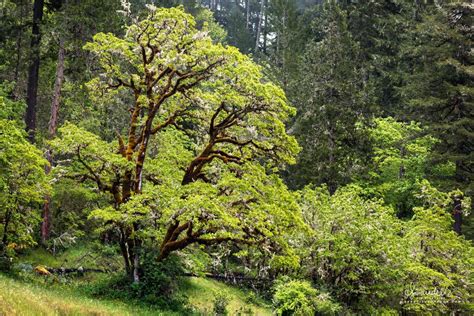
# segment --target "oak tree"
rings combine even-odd
[[[159,248],[159,260],[163,260],[171,253],[193,244],[210,245],[224,242],[257,243],[273,254],[291,252],[283,236],[290,226],[299,225],[298,207],[291,194],[275,173],[282,164],[293,162],[299,147],[294,138],[286,134],[284,122],[295,111],[287,104],[283,91],[263,77],[259,67],[233,47],[213,43],[205,28],[198,30],[192,16],[184,12],[182,8],[160,9],[150,6],[147,18],[128,26],[124,38],[99,32],[85,48],[94,53],[103,72],[89,84],[99,104],[119,99],[129,113],[125,134],[117,127],[117,139],[113,142],[106,142],[95,135],[71,124],[67,124],[60,129],[61,137],[52,143],[54,151],[73,159],[64,161],[56,171],[63,170],[64,175],[85,183],[94,182],[100,192],[109,194],[112,199],[111,205],[92,212],[91,217],[102,220],[107,230],[116,232],[127,271],[135,282],[139,281],[140,254],[145,244]]]

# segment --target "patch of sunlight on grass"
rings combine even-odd
[[[171,313],[165,313],[158,311],[141,307],[137,308],[118,301],[100,300],[90,298],[82,296],[78,293],[61,290],[62,291],[46,289],[42,287],[34,285],[22,283],[0,274],[0,315],[11,316],[19,315],[23,316],[48,315],[174,315]]]
[[[196,277],[192,277],[187,280],[187,286],[183,293],[188,296],[190,304],[194,306],[202,312],[208,315],[212,314],[213,304],[216,293],[225,294],[230,298],[229,304],[227,308],[229,315],[249,315],[247,314],[261,316],[268,315],[272,315],[271,309],[253,304],[247,302],[246,298],[248,294],[247,292],[214,280]]]

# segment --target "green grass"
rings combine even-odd
[[[40,285],[28,284],[8,277],[0,274],[0,315],[4,316],[17,315],[25,316],[36,315],[172,315],[172,314],[139,307],[134,307],[122,302],[107,300],[92,299],[84,296],[74,291],[69,291],[63,287],[59,288],[47,288]]]
[[[89,292],[83,288],[85,284],[97,284],[112,277],[108,274],[87,273],[82,277],[73,277],[64,285],[58,277],[45,277],[36,275],[32,272],[18,272],[19,274],[13,278],[9,276],[0,274],[0,316],[21,315],[152,315],[180,315],[169,311],[158,310],[140,302],[127,302],[119,300],[91,297]],[[198,315],[212,315],[213,306],[216,293],[223,294],[229,298],[227,309],[230,315],[271,315],[271,309],[267,308],[263,302],[251,297],[251,292],[210,279],[193,277],[185,278],[180,287],[180,293],[187,297],[191,308]],[[28,263],[34,267],[38,265],[53,267],[77,267],[81,265],[90,268],[107,269],[116,266],[118,258],[111,253],[104,253],[103,249],[95,249],[90,243],[73,247],[54,256],[47,251],[40,248],[31,250],[23,254],[18,258],[17,263]]]
[[[73,286],[54,284],[53,285],[25,282],[0,274],[0,316],[20,315],[24,316],[35,315],[180,315],[167,311],[162,311],[141,305],[136,307],[131,303],[121,301],[91,298]],[[216,281],[202,278],[189,278],[181,290],[189,299],[189,303],[198,314],[211,315],[214,301],[215,293],[226,294],[230,300],[227,309],[230,315],[244,314],[243,312],[250,312],[250,315],[271,315],[271,310],[261,305],[257,305],[247,302],[248,292]]]
[[[121,258],[118,254],[111,254],[107,255],[103,253],[105,249],[94,249],[93,245],[89,244],[79,244],[64,251],[59,252],[54,256],[48,251],[43,248],[30,249],[25,253],[21,255],[18,261],[24,263],[28,263],[34,266],[41,265],[51,267],[60,267],[77,268],[81,266],[89,268],[108,269],[112,271],[116,271],[122,265]]]
[[[209,279],[193,277],[188,279],[188,287],[182,291],[188,296],[191,305],[195,306],[199,310],[207,314],[212,314],[213,304],[214,298],[216,293],[224,294],[230,298],[229,304],[227,308],[229,315],[236,315],[240,313],[244,315],[243,311],[249,311],[251,315],[256,315],[260,316],[267,315],[272,315],[271,309],[267,308],[262,304],[257,305],[247,302],[247,298],[249,293],[238,288],[229,286],[221,282]]]

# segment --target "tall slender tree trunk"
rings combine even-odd
[[[328,145],[328,164],[331,168],[330,170],[329,177],[327,181],[328,188],[331,195],[335,193],[337,188],[336,182],[334,180],[335,172],[333,168],[331,167],[335,165],[335,153],[336,149],[335,132],[331,124],[331,123],[328,122],[329,127],[327,131],[328,133],[327,137]]]
[[[246,0],[246,28],[249,29],[250,23],[250,5],[249,1],[251,0]]]
[[[261,30],[262,26],[262,21],[265,14],[265,0],[261,0],[261,6],[258,18],[257,25],[256,41],[255,48],[255,52],[258,52],[259,47]]]
[[[51,104],[50,118],[48,126],[48,131],[50,139],[51,138],[55,137],[57,129],[58,117],[59,110],[60,106],[61,95],[61,91],[64,80],[65,55],[64,40],[61,38],[59,42],[58,59],[56,71],[56,75],[54,88],[52,101]]]
[[[2,247],[4,250],[7,245],[8,237],[8,228],[11,218],[11,211],[9,210],[8,209],[5,216],[3,233],[2,240]]]
[[[265,9],[264,18],[263,38],[263,51],[266,55],[267,49],[267,42],[268,24],[268,10]]]
[[[132,277],[133,283],[139,283],[140,281],[140,261],[141,243],[139,239],[135,237],[134,236],[133,245],[133,266]],[[134,230],[137,231],[139,230],[138,224],[134,224]]]
[[[405,176],[405,167],[403,163],[399,165],[399,173],[398,177],[400,180],[404,178]],[[405,159],[406,154],[406,150],[405,146],[402,145],[402,147],[400,149],[401,158],[404,159]]]
[[[24,49],[25,31],[28,27],[27,23],[25,21],[26,18],[27,20],[29,3],[27,3],[23,0],[19,2],[18,7],[20,8],[19,19],[19,23],[17,32],[16,47],[16,62],[14,75],[13,80],[15,84],[13,91],[13,96],[16,101],[22,98],[24,88],[22,82],[22,73],[24,61],[23,60]]]
[[[23,35],[22,37],[23,32],[20,31],[18,34],[16,44],[16,63],[15,67],[14,80],[16,87],[18,87],[18,85],[20,70],[21,59],[22,49]],[[14,90],[17,91],[17,89]]]
[[[453,212],[453,217],[454,221],[453,225],[453,229],[457,234],[461,235],[462,233],[462,197],[458,196],[453,197],[453,205],[454,203]]]
[[[36,119],[37,97],[39,73],[40,61],[40,50],[39,52],[41,37],[40,25],[42,20],[43,14],[44,0],[35,0],[33,8],[32,38],[31,39],[31,59],[28,73],[27,96],[27,109],[25,117],[26,128],[30,142],[34,142],[36,126]]]
[[[50,118],[48,126],[48,135],[50,139],[54,138],[57,130],[58,116],[60,105],[61,95],[61,91],[64,79],[64,71],[65,55],[64,40],[61,38],[59,42],[58,61],[56,71],[56,76],[52,100],[51,105]],[[41,240],[44,246],[50,235],[51,227],[51,219],[50,208],[51,196],[47,195],[45,198],[45,203],[43,207],[41,230]],[[52,162],[52,156],[49,147],[46,151],[46,157],[49,163],[46,168],[46,174],[50,174]]]

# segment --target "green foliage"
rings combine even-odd
[[[266,244],[272,254],[275,265],[298,264],[286,238],[289,226],[302,225],[294,198],[277,175],[278,168],[285,163],[292,163],[299,148],[294,138],[286,133],[284,123],[295,111],[287,104],[283,91],[265,80],[259,67],[235,48],[214,43],[205,30],[199,31],[193,18],[180,8],[162,9],[151,6],[148,17],[127,27],[127,33],[122,39],[110,34],[99,33],[84,47],[95,54],[103,71],[101,75],[90,82],[89,86],[97,91],[97,104],[102,105],[124,93],[134,98],[127,139],[119,134],[117,142],[108,142],[78,126],[68,123],[59,129],[61,137],[50,143],[55,153],[74,158],[55,167],[55,173],[75,179],[89,186],[94,182],[100,191],[114,200],[108,206],[99,208],[90,213],[90,218],[103,222],[103,230],[117,228],[144,242],[158,246],[156,241],[163,241],[160,250],[163,256],[176,249],[181,249],[192,243],[208,245],[227,241]],[[130,105],[123,101],[120,106],[126,110]],[[174,243],[181,233],[183,238]],[[283,254],[291,259],[285,260]]]
[[[297,93],[294,99],[299,111],[295,123],[292,128],[303,148],[298,160],[298,164],[293,168],[288,181],[298,187],[311,183],[319,185],[326,183],[332,193],[339,186],[347,183],[355,176],[363,172],[365,168],[364,162],[367,154],[367,136],[363,127],[373,111],[373,98],[370,84],[367,80],[367,71],[363,62],[359,44],[353,39],[348,29],[348,16],[336,3],[318,9],[319,14],[313,23],[314,39],[307,46],[299,67],[299,78],[294,83]]]
[[[142,259],[141,268],[146,272],[140,283],[136,284],[131,284],[128,278],[122,274],[118,274],[113,277],[94,283],[87,287],[87,292],[92,296],[112,299],[131,300],[142,303],[145,305],[151,305],[162,309],[179,311],[180,310],[184,312],[184,307],[187,302],[187,298],[181,294],[178,290],[183,272],[182,265],[178,257],[172,256],[161,262],[156,262],[156,256],[151,253],[147,253]]]
[[[48,162],[42,157],[42,153],[25,139],[25,134],[14,121],[0,119],[0,222],[4,225],[0,225],[1,247],[3,251],[5,247],[20,248],[36,244],[34,239],[33,232],[39,222],[39,211],[45,195],[49,192],[50,188],[44,169]]]
[[[276,315],[312,315],[316,314],[327,315],[335,315],[342,309],[339,305],[331,300],[330,296],[325,293],[320,292],[311,286],[309,282],[305,281],[293,280],[286,278],[282,278],[275,283],[274,290],[273,301],[275,308]]]
[[[152,6],[142,0],[104,1],[45,1],[41,32],[36,147],[25,140],[23,117],[31,62],[31,16],[33,1],[3,0],[0,5],[0,265],[17,267],[26,262],[55,266],[71,266],[74,262],[121,272],[120,259],[135,284],[123,276],[103,276],[104,280],[89,287],[90,294],[175,309],[179,315],[194,312],[182,308],[188,293],[192,304],[204,312],[213,313],[266,314],[269,310],[249,304],[270,293],[267,280],[287,274],[275,284],[274,301],[277,314],[355,314],[368,315],[425,314],[473,314],[472,281],[473,245],[458,233],[461,220],[468,222],[462,231],[468,239],[474,231],[469,222],[472,192],[473,130],[472,5],[466,1],[443,2],[387,0],[357,1],[286,0],[156,0]],[[0,278],[8,294],[0,293],[0,313],[29,313],[27,300],[41,313],[134,314],[138,311],[80,302],[76,304],[54,292],[24,288]],[[60,88],[59,137],[45,145],[59,45],[65,49],[64,80]],[[244,277],[243,283],[263,291],[256,296],[204,278],[190,278],[185,289],[178,286],[184,270],[202,275],[207,272]],[[51,196],[52,232],[46,249],[21,250],[36,243],[43,199]],[[67,282],[63,290],[98,276],[48,278],[27,274],[24,281],[48,284]],[[38,147],[51,148],[52,182],[44,173],[47,162]],[[279,177],[284,171],[287,184],[302,191],[292,192]]]
[[[213,303],[213,311],[214,315],[219,316],[221,316],[228,315],[228,311],[227,309],[229,302],[229,298],[226,294],[217,292],[216,291]]]
[[[59,249],[68,245],[67,240],[75,240],[93,232],[94,224],[87,220],[87,217],[92,210],[96,208],[98,203],[103,203],[99,195],[88,188],[77,186],[77,183],[71,179],[61,178],[54,182],[53,187],[53,192],[50,207],[55,220],[52,224],[52,234],[51,239],[52,247]]]
[[[213,39],[214,42],[219,43],[226,43],[228,35],[226,30],[215,20],[213,12],[207,9],[201,8],[193,15],[195,17],[197,24],[197,28],[206,30],[209,32],[209,36]]]
[[[25,106],[24,102],[20,101],[13,101],[10,97],[12,88],[12,84],[0,84],[0,119],[13,121],[17,123],[20,128],[22,124],[22,117]]]
[[[157,262],[156,256],[150,254],[146,254],[141,265],[144,277],[140,283],[132,286],[134,292],[134,296],[138,299],[142,299],[149,303],[159,305],[168,309],[182,305],[186,302],[186,298],[181,296],[177,291],[179,283],[184,272],[179,258],[175,256],[168,257],[164,262]]]
[[[372,159],[374,167],[368,178],[368,190],[383,198],[387,204],[391,205],[396,209],[399,216],[411,216],[411,210],[417,204],[415,195],[419,188],[419,181],[426,178],[436,171],[438,176],[447,176],[451,174],[439,174],[443,172],[449,172],[449,166],[441,166],[431,163],[433,146],[438,142],[432,135],[427,135],[420,125],[414,122],[408,123],[398,122],[390,118],[378,118],[374,120],[375,126],[368,130],[373,148],[373,155]]]
[[[404,250],[398,246],[403,243],[400,235],[403,225],[394,215],[393,209],[385,206],[382,200],[367,200],[363,198],[363,190],[356,186],[349,186],[339,189],[332,197],[325,187],[313,189],[307,187],[302,192],[301,201],[304,217],[313,230],[313,235],[302,246],[307,262],[303,265],[309,269],[308,274],[314,281],[330,287],[340,301],[346,303],[350,302],[354,305],[370,301],[373,306],[383,305],[385,300],[390,300],[401,292],[401,285],[397,283],[402,273]]]
[[[472,269],[474,248],[471,243],[460,237],[452,230],[452,220],[448,211],[452,204],[452,196],[455,192],[443,193],[432,187],[427,181],[423,181],[418,197],[421,201],[423,206],[414,208],[414,218],[407,224],[404,241],[408,247],[409,260],[406,264],[404,272],[406,276],[402,301],[402,305],[405,309],[417,312],[424,311],[439,311],[444,312],[456,310],[472,311],[472,287],[469,280],[472,276]],[[463,207],[469,208],[470,201],[466,200]]]
[[[366,193],[362,188],[355,186],[343,187],[331,196],[324,187],[314,189],[306,188],[302,191],[301,202],[305,220],[313,228],[313,235],[301,245],[302,257],[307,258],[302,266],[307,267],[306,275],[323,286],[328,287],[338,301],[351,305],[354,309],[369,312],[388,306],[397,307],[401,310],[421,313],[437,311],[468,311],[471,303],[469,279],[472,273],[471,262],[473,247],[470,243],[451,230],[452,220],[448,212],[452,206],[452,195],[457,193],[443,193],[435,189],[426,180],[418,184],[419,189],[416,193],[417,205],[414,209],[414,215],[411,220],[403,221],[396,218],[393,209],[380,200],[365,198]],[[466,200],[464,207],[468,207],[470,201]]]
[[[420,121],[428,127],[431,133],[441,141],[435,147],[436,159],[448,163],[455,164],[455,174],[449,178],[453,183],[450,187],[461,187],[472,196],[473,162],[473,119],[472,114],[474,102],[472,66],[473,64],[471,27],[473,23],[472,5],[463,1],[447,3],[441,6],[430,7],[420,13],[418,22],[406,35],[401,55],[404,85],[399,88],[401,97],[406,105],[405,110],[411,118]]]
[[[383,115],[405,118],[407,114],[401,111],[402,105],[396,88],[400,81],[398,70],[400,60],[397,55],[403,44],[403,37],[409,27],[411,22],[416,20],[419,9],[428,2],[419,3],[415,2],[394,0],[375,0],[362,2],[344,1],[339,2],[348,16],[348,30],[352,35],[353,39],[360,44],[361,58],[366,68],[366,78],[371,84],[374,101],[378,106]]]

